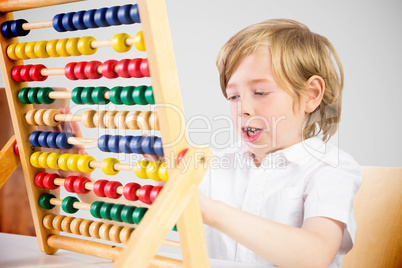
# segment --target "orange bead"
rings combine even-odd
[[[38,110],[37,110],[34,116],[34,119],[37,125],[44,126],[46,125],[43,119],[43,116],[46,111],[45,109],[40,109]]]
[[[93,121],[96,127],[101,128],[106,128],[106,125],[104,123],[104,118],[106,114],[107,111],[106,110],[102,110],[97,112],[96,113],[93,118]]]
[[[137,122],[138,116],[141,112],[142,111],[130,111],[126,116],[125,120],[126,126],[130,129],[140,129],[140,128]]]
[[[127,126],[125,122],[126,117],[129,112],[127,111],[118,111],[115,116],[114,123],[117,129],[127,129]]]
[[[61,122],[55,120],[55,116],[61,113],[58,110],[54,109],[49,109],[45,111],[43,115],[43,120],[45,125],[54,127],[59,125]]]
[[[111,224],[102,224],[102,226],[100,226],[99,231],[99,235],[101,239],[105,240],[110,241],[110,239],[109,232],[112,226]]]
[[[153,113],[150,111],[142,111],[138,116],[137,121],[139,128],[145,130],[151,130],[150,124],[149,121],[150,115]]]
[[[96,113],[96,111],[94,110],[87,110],[82,114],[82,118],[81,121],[85,127],[90,128],[95,128],[94,120],[94,116]]]
[[[117,113],[117,111],[107,111],[104,118],[104,123],[106,127],[106,128],[115,129],[116,129],[116,125],[114,123],[115,116]]]
[[[35,121],[35,115],[38,110],[34,109],[30,109],[32,110],[29,110],[25,116],[25,118],[28,124],[31,125],[37,125]]]
[[[81,218],[74,218],[71,223],[70,226],[70,228],[72,232],[73,233],[77,235],[81,235],[80,228],[81,223],[85,220]]]
[[[99,238],[97,239],[101,238],[99,232],[100,228],[103,224],[103,223],[95,221],[91,223],[89,230],[90,236],[94,238]]]

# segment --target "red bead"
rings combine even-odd
[[[152,204],[156,198],[163,187],[164,186],[154,186],[152,190],[151,189],[150,198]]]
[[[24,65],[17,65],[19,66],[15,66],[12,70],[11,75],[13,79],[14,80],[18,82],[24,82],[24,78],[23,80],[20,73],[23,66]]]
[[[138,197],[140,201],[147,204],[151,204],[150,194],[154,186],[150,185],[142,185],[138,192]]]
[[[75,67],[77,63],[75,62],[71,62],[67,64],[64,69],[65,73],[65,76],[70,80],[77,80],[79,79],[75,76],[74,71]]]
[[[18,145],[19,144],[15,143],[14,148],[14,152],[19,156],[20,156],[19,151]]]
[[[98,180],[94,183],[93,188],[93,190],[96,195],[100,197],[106,197],[105,190],[104,192],[105,185],[110,181],[106,180]]]
[[[177,164],[179,164],[184,156],[188,150],[190,148],[187,148],[183,150],[178,154],[177,160]]]
[[[88,79],[88,78],[85,73],[85,67],[87,63],[87,62],[83,61],[85,62],[78,62],[75,66],[74,71],[74,75],[79,79],[83,80]]]
[[[128,183],[124,186],[123,190],[123,194],[126,199],[132,201],[137,201],[138,199],[137,194],[136,196],[136,192],[141,186],[141,185],[137,183]]]
[[[140,58],[137,58],[130,60],[128,67],[128,71],[131,76],[132,77],[136,78],[140,78],[144,76],[142,74],[140,68],[140,67],[142,59]]]
[[[123,59],[118,62],[115,67],[116,73],[117,73],[119,77],[127,78],[131,78],[131,76],[129,72],[128,73],[128,68],[130,61],[130,59]]]
[[[105,185],[104,189],[105,195],[109,198],[116,199],[120,197],[122,195],[117,193],[117,188],[123,185],[120,182],[116,181],[110,181]]]
[[[85,194],[89,192],[89,190],[85,189],[85,183],[90,182],[92,181],[88,178],[84,177],[79,177],[74,181],[73,186],[74,192],[82,194]]]
[[[45,76],[41,75],[41,70],[46,68],[47,67],[41,64],[37,64],[39,65],[34,65],[30,68],[29,73],[30,78],[34,81],[43,81],[47,79],[47,76]]]
[[[64,186],[67,191],[73,193],[75,192],[73,185],[75,180],[79,177],[75,176],[68,176],[64,181]]]
[[[59,188],[59,186],[54,184],[54,180],[57,178],[60,178],[60,175],[55,173],[49,173],[45,175],[43,179],[43,184],[45,188],[53,190]]]
[[[41,188],[45,188],[44,183],[43,185],[43,180],[45,176],[48,173],[42,172],[41,172],[37,174],[36,175],[34,179],[35,185]]]
[[[25,81],[35,81],[30,77],[29,72],[32,66],[33,65],[25,65],[23,66],[22,67],[20,71],[20,75],[24,82]]]
[[[111,79],[119,77],[118,76],[118,75],[114,70],[115,65],[119,62],[116,60],[107,60],[109,61],[105,61],[102,65],[102,75],[107,78]]]
[[[102,65],[102,63],[98,61],[91,61],[87,63],[84,69],[85,76],[89,79],[98,79],[102,77],[102,74],[99,74],[97,71],[98,67]]]
[[[148,65],[148,59],[146,58],[147,59],[143,59],[140,66],[140,70],[143,76],[146,77],[150,77],[150,75]]]

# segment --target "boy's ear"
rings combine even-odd
[[[325,83],[322,77],[321,77],[317,75],[314,75],[308,79],[306,83],[307,93],[305,97],[305,112],[308,113],[312,113],[320,104],[322,100],[325,90]]]

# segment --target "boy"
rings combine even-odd
[[[340,118],[343,81],[343,69],[337,54],[327,38],[313,33],[303,24],[290,20],[279,19],[266,21],[250,26],[233,36],[221,49],[217,61],[222,91],[230,103],[231,116],[235,127],[244,140],[243,146],[214,154],[217,159],[229,158],[231,164],[229,168],[210,169],[200,185],[200,198],[205,228],[210,257],[250,263],[258,263],[283,267],[342,267],[342,256],[352,249],[356,228],[353,212],[353,198],[361,183],[360,166],[349,155],[326,142],[336,132]],[[333,61],[332,56],[337,64],[339,76]]]

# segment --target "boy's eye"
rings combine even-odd
[[[234,100],[238,99],[239,96],[232,96],[227,99],[230,101],[236,101]]]
[[[269,92],[255,92],[255,94],[260,96],[267,95],[268,95]]]

